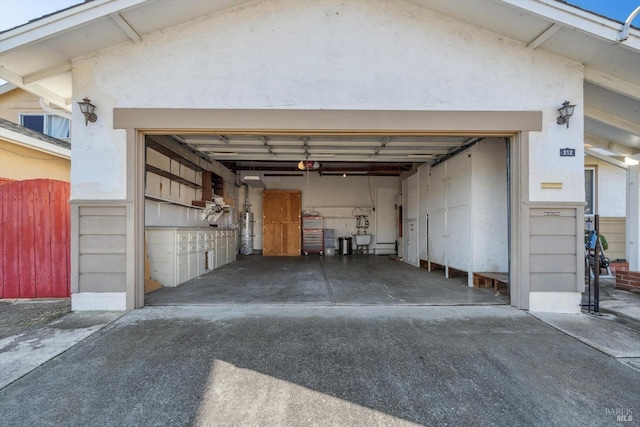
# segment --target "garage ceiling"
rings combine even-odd
[[[617,41],[623,24],[600,16],[557,0],[403,0],[408,3],[484,29],[520,43],[532,50],[540,49],[572,59],[585,67],[584,105],[579,105],[577,113],[585,116],[585,147],[599,149],[610,156],[627,156],[640,152],[640,68],[640,31],[633,27],[626,42]],[[189,0],[189,7],[182,7],[174,0],[93,0],[35,20],[23,26],[0,33],[0,78],[42,97],[49,102],[69,109],[72,102],[71,62],[73,58],[123,43],[137,43],[147,34],[246,3],[250,0]],[[176,135],[175,139],[208,157],[213,158],[239,169],[258,166],[289,167],[313,154],[328,168],[345,167],[348,161],[360,163],[360,167],[380,170],[393,167],[406,168],[414,162],[432,161],[440,155],[468,143],[470,138],[367,136],[352,137],[300,135],[296,137],[272,135]]]
[[[245,170],[298,171],[298,163],[303,160],[312,160],[319,163],[319,172],[327,174],[338,173],[365,173],[371,175],[398,175],[412,169],[413,163],[433,162],[438,158],[456,151],[462,147],[473,143],[479,139],[466,136],[410,136],[350,135],[269,135],[221,134],[191,135],[172,135],[176,140],[210,159],[219,161],[234,171]]]

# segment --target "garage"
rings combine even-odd
[[[146,304],[284,303],[327,304],[501,304],[509,302],[506,285],[508,274],[507,138],[424,134],[405,132],[390,134],[355,132],[339,135],[311,131],[302,135],[266,133],[207,133],[146,136],[145,225],[149,264],[147,284],[156,280],[165,288],[145,296]],[[490,271],[504,275],[503,288],[479,289],[486,284],[475,273]],[[232,183],[210,170],[216,165],[234,173]],[[476,248],[467,243],[473,231],[483,243]]]
[[[187,9],[164,0],[87,2],[0,36],[3,66],[0,76],[72,112],[71,258],[73,310],[126,310],[145,307],[144,285],[155,244],[147,233],[152,227],[205,228],[214,233],[187,234],[186,253],[175,253],[178,230],[165,239],[174,240],[172,256],[187,263],[178,273],[179,283],[233,268],[246,258],[232,258],[242,247],[241,222],[236,219],[214,228],[203,222],[202,213],[210,208],[218,223],[248,210],[254,215],[254,254],[242,256],[267,262],[286,252],[303,262],[356,262],[400,257],[386,269],[403,268],[427,276],[433,274],[468,292],[485,292],[473,284],[509,283],[509,304],[532,311],[578,312],[584,283],[583,230],[585,195],[584,176],[585,115],[589,110],[585,81],[616,93],[638,92],[633,72],[635,57],[626,59],[638,36],[632,31],[629,41],[610,42],[619,31],[618,24],[560,2],[487,0],[451,7],[447,1],[415,0],[348,2],[325,0],[310,2],[229,0],[222,2],[196,1]],[[334,246],[355,234],[372,236],[351,255],[327,255],[303,250],[302,229],[290,235],[272,230],[296,230],[288,221],[262,223],[264,191],[300,191],[299,211],[317,213],[323,224],[311,229],[324,245],[324,230],[334,230]],[[571,119],[557,120],[565,100],[576,109]],[[96,116],[84,115],[79,105],[89,98]],[[332,271],[314,270],[331,283]],[[478,277],[478,273],[500,273],[502,278]]]

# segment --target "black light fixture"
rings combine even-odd
[[[566,124],[566,127],[569,128],[569,120],[573,114],[575,109],[576,105],[570,104],[569,101],[565,101],[562,106],[558,111],[560,115],[557,118],[557,124],[560,125]]]
[[[85,118],[85,125],[88,125],[88,122],[96,122],[98,116],[94,112],[96,106],[91,103],[91,100],[85,97],[82,102],[77,102],[80,107],[81,111]]]

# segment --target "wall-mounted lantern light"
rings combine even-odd
[[[576,105],[570,104],[569,101],[565,101],[562,106],[558,111],[560,115],[557,118],[557,124],[560,125],[566,124],[566,127],[569,128],[569,120],[573,114],[575,109]]]
[[[85,118],[85,125],[88,125],[88,122],[96,122],[98,116],[94,112],[96,106],[91,103],[91,100],[85,97],[82,102],[77,102],[80,107],[81,111]]]

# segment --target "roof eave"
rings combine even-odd
[[[57,146],[11,130],[0,127],[0,140],[5,140],[15,144],[49,154],[51,155],[69,160],[71,159],[71,150],[63,147]]]
[[[629,32],[629,38],[623,42],[619,42],[618,38],[623,27],[621,23],[557,0],[500,0],[504,3],[520,9],[532,14],[543,17],[566,28],[570,28],[590,35],[603,40],[620,45],[640,53],[640,31],[632,27]]]
[[[150,0],[94,0],[58,12],[7,31],[0,34],[0,53],[4,53],[28,44],[36,42],[99,19],[149,1]]]

